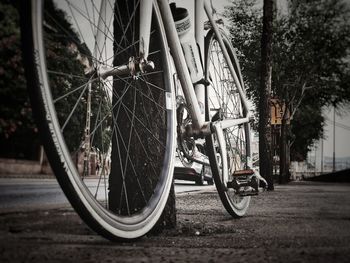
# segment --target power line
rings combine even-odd
[[[335,126],[340,127],[338,128],[342,128],[348,131],[350,131],[350,126],[343,124],[344,123],[335,122]],[[332,125],[333,125],[334,122],[327,117],[324,119],[326,119],[326,123],[327,122]]]

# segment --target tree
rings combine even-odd
[[[260,173],[267,179],[269,186],[269,190],[273,190],[272,167],[271,138],[271,128],[269,123],[270,119],[269,116],[270,110],[269,101],[271,90],[272,56],[272,43],[273,1],[268,1],[264,2],[264,12],[257,6],[255,0],[247,1],[232,1],[232,5],[227,7],[224,16],[228,19],[230,24],[228,28],[232,37],[232,44],[237,50],[242,68],[243,76],[248,96],[259,108],[258,117],[258,125],[255,123],[255,127],[259,132],[259,147]]]
[[[39,146],[39,140],[37,130],[32,117],[32,113],[29,100],[27,95],[26,82],[24,75],[24,70],[22,64],[22,56],[20,46],[19,13],[11,1],[1,1],[0,4],[0,94],[1,101],[0,106],[0,156],[7,158],[36,159]]]
[[[146,83],[157,84],[161,86],[162,78],[157,74],[147,74],[141,77],[146,81],[140,81],[136,78],[128,81],[118,78],[113,79],[113,92],[112,101],[113,105],[119,105],[113,108],[113,125],[123,128],[115,132],[118,135],[112,137],[111,170],[109,177],[109,208],[113,211],[126,215],[140,210],[151,198],[154,193],[155,186],[159,181],[159,176],[158,171],[162,170],[162,163],[158,161],[161,157],[165,155],[165,148],[158,141],[164,141],[166,134],[166,129],[163,128],[166,121],[166,114],[155,107],[155,103],[161,106],[164,99],[164,92],[160,89],[149,88]],[[129,29],[124,32],[120,29],[119,23],[128,25],[130,17],[126,15],[119,17],[120,21],[114,20],[114,30],[113,34],[115,43],[123,43],[122,48],[130,52],[119,52],[118,59],[114,59],[115,67],[122,61],[128,61],[131,55],[134,55],[138,47],[130,48],[129,40],[134,38],[134,34],[137,35],[138,26]],[[162,215],[155,227],[157,231],[167,228],[173,228],[176,224],[175,193],[173,188],[170,192],[166,206]],[[115,3],[115,10],[133,10],[136,8],[133,2],[129,1]],[[160,44],[155,33],[150,39],[150,48],[154,50],[161,50]],[[161,56],[156,55],[151,58],[155,65],[161,65]],[[114,43],[114,52],[118,53],[120,45]],[[123,98],[122,103],[118,103],[119,98]],[[127,139],[130,144],[122,142]],[[150,136],[150,130],[154,136]],[[118,144],[124,144],[120,148]],[[133,160],[131,165],[129,159]],[[127,49],[123,46],[126,43]],[[148,95],[143,96],[143,92]],[[147,119],[149,115],[152,119]],[[152,27],[156,26],[153,22]],[[124,177],[124,174],[130,175]],[[138,13],[138,9],[134,12]],[[134,23],[138,25],[138,21]],[[130,86],[134,87],[129,89]]]
[[[292,1],[290,5],[290,16],[279,19],[278,26],[280,39],[275,42],[275,49],[274,58],[278,63],[275,76],[273,89],[277,97],[281,99],[289,110],[290,115],[284,114],[281,127],[280,182],[286,182],[289,178],[288,172],[289,168],[287,154],[292,145],[292,153],[300,156],[306,157],[305,145],[303,152],[299,153],[295,149],[302,150],[304,144],[310,146],[322,136],[322,127],[323,123],[322,106],[332,104],[336,106],[349,100],[349,91],[347,81],[349,77],[349,51],[350,15],[349,8],[343,1],[325,0],[316,0],[312,1]],[[305,138],[305,129],[298,129],[292,127],[301,124],[299,117],[308,121],[308,138]],[[288,118],[292,119],[291,125],[294,132],[293,140],[288,140],[289,128],[287,124]]]
[[[322,138],[323,134],[319,132],[323,130],[322,129],[325,121],[322,115],[322,108],[317,105],[312,105],[312,103],[306,103],[307,97],[303,99],[304,102],[296,113],[292,122],[291,130],[292,138],[290,138],[290,153],[292,161],[302,161],[306,160],[307,156],[310,146],[314,144],[314,142]]]
[[[264,16],[262,11],[256,4],[255,0],[247,1],[232,1],[231,6],[226,7],[224,15],[229,21],[228,29],[232,37],[232,44],[237,50],[242,69],[243,77],[247,91],[248,96],[255,104],[259,106],[258,119],[258,124],[254,123],[254,128],[259,131],[259,143],[260,173],[267,179],[269,186],[269,190],[273,190],[272,169],[271,140],[271,128],[269,124],[269,100],[271,91],[272,55],[271,51],[272,43],[273,1],[264,2]]]
[[[321,137],[324,120],[322,116],[322,107],[330,104],[341,105],[349,100],[349,49],[350,45],[349,40],[349,6],[343,1],[327,0],[301,1],[292,1],[289,5],[289,12],[285,14],[280,14],[275,21],[274,27],[273,56],[272,89],[273,95],[286,105],[289,110],[289,115],[285,113],[281,127],[283,135],[281,145],[286,146],[282,155],[286,156],[281,164],[282,166],[287,163],[289,146],[292,160],[304,160],[308,150],[315,140]],[[260,77],[256,69],[261,60],[254,51],[258,46],[258,40],[261,35],[261,25],[258,21],[261,16],[261,12],[255,2],[238,1],[233,3],[233,6],[227,9],[226,15],[231,23],[229,27],[233,39],[233,44],[238,43],[236,47],[242,50],[241,59],[242,67],[249,93],[256,103],[259,97],[258,87],[256,81]],[[283,166],[282,170],[283,174],[281,178],[286,181],[288,174],[288,166]],[[287,125],[289,117],[292,125]]]
[[[52,1],[46,1],[46,7],[45,18],[46,22],[45,27],[46,39],[45,43],[46,47],[47,68],[52,72],[62,72],[62,68],[68,74],[50,74],[50,82],[51,90],[55,99],[60,98],[55,104],[59,121],[64,130],[63,130],[66,143],[71,153],[76,153],[83,145],[83,140],[86,121],[87,101],[88,91],[86,83],[88,80],[88,75],[86,78],[74,76],[84,76],[86,71],[92,67],[91,51],[88,48],[81,40],[68,20],[66,13],[62,10],[57,8]],[[108,96],[104,91],[102,81],[94,81],[91,86],[91,97],[94,98],[91,102],[91,128],[94,132],[91,141],[91,146],[99,149],[107,151],[110,142],[107,135],[111,132],[108,124],[111,119],[105,117],[111,106],[108,102]],[[66,123],[67,118],[70,114],[73,106],[78,101],[79,101],[68,123]],[[85,86],[85,89],[81,89],[66,96],[73,88]],[[59,34],[62,26],[67,34],[65,35]],[[99,122],[99,130],[95,128]],[[101,119],[105,119],[101,125]]]
[[[236,51],[240,62],[243,77],[248,97],[253,101],[256,106],[259,102],[258,90],[260,77],[261,59],[261,47],[262,25],[262,9],[256,6],[256,0],[249,0],[245,1],[232,1],[230,6],[226,7],[224,14],[225,18],[229,21],[228,29],[232,39],[232,44]]]
[[[40,143],[36,126],[33,119],[25,82],[20,42],[19,13],[14,5],[3,1],[0,5],[0,16],[3,18],[0,23],[0,59],[1,63],[0,70],[0,93],[2,100],[0,107],[0,153],[2,157],[32,159],[36,159]],[[45,1],[46,11],[45,18],[47,22],[44,27],[46,39],[46,51],[48,68],[52,71],[61,71],[63,67],[71,76],[50,75],[50,85],[55,99],[68,92],[74,87],[78,87],[87,81],[83,79],[75,78],[74,75],[82,75],[86,67],[85,57],[91,66],[91,53],[85,44],[81,42],[77,34],[73,29],[64,12],[56,7],[52,1]],[[77,152],[82,143],[85,119],[80,116],[85,116],[86,108],[86,95],[84,95],[69,123],[64,130],[64,135],[71,152]],[[108,107],[106,95],[98,86],[102,83],[96,82],[92,86],[93,97],[98,99],[93,100],[91,122],[95,125],[97,117],[102,116],[108,111]],[[70,106],[77,100],[79,94],[75,93],[55,103],[59,120],[62,126],[71,110]],[[93,146],[100,149],[107,149],[110,142],[106,140],[109,129],[99,130],[94,133],[92,142]],[[56,33],[57,26],[64,27],[69,34],[69,39]],[[104,122],[110,121],[106,117]]]

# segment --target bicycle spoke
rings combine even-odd
[[[169,186],[172,179],[172,160],[176,130],[174,104],[170,110],[166,103],[167,95],[174,92],[170,78],[170,62],[167,55],[166,37],[157,2],[152,2],[152,14],[141,14],[151,17],[150,38],[148,57],[155,65],[155,70],[143,73],[136,65],[136,74],[111,75],[105,78],[100,77],[104,71],[122,66],[130,66],[132,56],[138,64],[140,44],[140,0],[63,0],[28,0],[31,6],[28,10],[32,25],[30,35],[34,40],[30,56],[35,55],[34,67],[38,77],[38,92],[41,123],[50,120],[48,127],[43,128],[53,153],[49,158],[54,164],[53,169],[56,174],[59,170],[60,183],[72,204],[84,220],[91,218],[87,222],[107,236],[127,238],[146,234],[149,228],[148,224],[154,224],[160,216],[169,193]],[[42,14],[35,14],[42,7]]]
[[[165,146],[159,139],[155,137],[151,130],[141,121],[138,117],[134,116],[136,121],[143,126],[144,129],[148,132],[151,137],[155,139],[158,144],[164,148],[165,148]],[[132,114],[131,110],[123,103],[121,101],[121,103],[123,107],[127,112]]]
[[[237,193],[238,189],[228,187],[228,183],[236,179],[232,174],[237,170],[242,170],[246,169],[247,157],[247,148],[248,142],[245,134],[249,132],[249,124],[246,123],[227,128],[223,130],[223,142],[219,143],[217,134],[207,137],[207,142],[209,146],[210,158],[210,162],[213,163],[212,170],[216,185],[220,198],[228,212],[235,217],[239,217],[243,215],[247,209],[249,204],[249,197],[242,197]],[[240,119],[244,117],[243,113],[242,100],[237,90],[233,75],[229,68],[227,59],[224,55],[214,33],[210,35],[209,46],[206,61],[207,73],[206,77],[210,80],[211,85],[209,86],[210,90],[209,97],[207,98],[208,108],[216,112],[221,111],[223,120],[236,119]],[[225,44],[227,51],[235,70],[238,70],[236,58],[227,38],[223,37],[223,43]],[[220,147],[225,147],[226,156],[222,154],[224,149]],[[225,166],[223,160],[228,161]]]

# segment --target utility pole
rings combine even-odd
[[[324,159],[323,161],[324,155],[324,142],[322,138],[321,141],[321,174],[323,174],[324,170],[323,172],[323,168],[324,164],[323,165]]]
[[[316,177],[317,173],[317,148],[318,148],[316,144],[315,147],[315,155],[314,162],[315,160],[314,169],[314,174]]]
[[[90,124],[91,114],[91,83],[89,83],[88,86],[87,104],[86,115],[86,119],[84,145],[85,146],[84,153],[84,159],[83,172],[83,176],[88,176],[90,171],[90,152],[91,147],[90,138],[90,130],[91,122]]]
[[[335,111],[335,107],[333,104],[333,172],[337,171],[336,170],[335,163],[335,121],[336,115]]]

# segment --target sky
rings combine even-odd
[[[341,114],[336,114],[335,120],[336,124],[335,129],[335,151],[336,157],[350,157],[350,109],[341,111]],[[323,142],[324,156],[329,156],[330,158],[333,154],[333,137],[334,139],[333,130],[333,108],[328,108],[324,110],[324,115],[327,119],[325,129],[325,138]],[[320,143],[316,146],[320,147]]]

